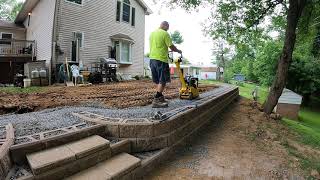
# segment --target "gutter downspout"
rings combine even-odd
[[[59,1],[61,0],[56,0],[55,4],[54,17],[53,23],[52,36],[52,54],[49,67],[49,85],[52,85],[52,69],[53,61],[57,62],[56,61],[56,52],[55,48],[56,50],[57,34],[57,23],[58,25],[57,21]]]

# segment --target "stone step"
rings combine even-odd
[[[66,179],[69,180],[92,180],[90,179],[99,180],[121,179],[124,176],[128,174],[133,170],[139,166],[141,165],[141,160],[129,154],[125,153],[121,153],[121,154],[115,156],[90,168],[76,174]]]
[[[33,153],[27,155],[27,159],[31,169],[34,175],[38,175],[46,172],[55,168],[61,167],[67,164],[83,158],[98,152],[103,151],[110,149],[110,142],[100,136],[94,135],[83,139],[60,146]]]

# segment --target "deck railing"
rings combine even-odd
[[[0,56],[14,56],[31,57],[33,58],[35,54],[36,50],[36,45],[35,41],[22,40],[6,39],[0,39]]]

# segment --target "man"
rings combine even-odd
[[[158,108],[167,107],[168,105],[162,93],[163,93],[166,83],[170,83],[170,73],[168,61],[168,48],[175,52],[182,53],[182,51],[176,48],[173,44],[170,36],[168,32],[167,32],[169,28],[169,23],[165,21],[161,23],[160,28],[151,33],[150,38],[150,66],[152,74],[152,78],[154,83],[157,84],[157,92],[154,98],[152,105],[153,108]]]

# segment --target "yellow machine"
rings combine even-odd
[[[196,98],[199,97],[198,82],[198,78],[192,77],[193,76],[188,76],[184,77],[183,73],[180,67],[180,65],[182,61],[182,54],[175,62],[177,70],[178,70],[179,74],[179,78],[181,83],[181,87],[179,91],[179,95],[181,99],[187,99],[191,100]]]

